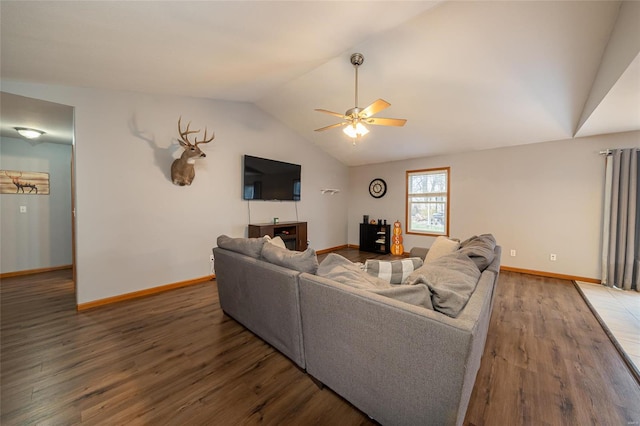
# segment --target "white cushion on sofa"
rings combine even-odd
[[[458,250],[461,244],[457,241],[452,240],[444,236],[438,236],[430,248],[425,258],[424,262],[428,263],[436,259],[441,257],[452,253]]]
[[[277,237],[271,238],[268,234],[263,237],[266,241],[266,242],[270,243],[278,247],[285,249],[287,249],[287,248],[284,242],[280,236],[275,236]]]

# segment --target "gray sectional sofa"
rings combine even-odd
[[[458,312],[438,311],[437,293],[444,294],[425,277],[424,269],[432,268],[428,262],[409,276],[414,285],[393,285],[383,288],[372,288],[380,284],[369,278],[367,284],[353,286],[357,271],[344,280],[328,279],[322,268],[331,255],[319,267],[311,250],[301,253],[276,250],[261,239],[231,239],[222,236],[214,250],[216,275],[222,310],[280,351],[317,380],[333,390],[376,421],[384,425],[459,425],[463,422],[483,352],[491,314],[495,287],[499,273],[501,248],[494,243],[467,300]],[[427,307],[419,295],[425,291],[432,297],[434,308]],[[249,251],[241,247],[243,243],[254,246]],[[443,300],[450,301],[452,297],[447,293]],[[470,259],[457,252],[457,258]]]

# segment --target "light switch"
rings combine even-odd
[[[26,213],[27,211],[27,206],[20,206],[20,213]]]

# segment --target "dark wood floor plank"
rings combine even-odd
[[[113,424],[146,425],[150,424],[229,425],[242,424],[371,425],[376,423],[327,388],[320,389],[304,371],[220,310],[215,282],[204,283],[77,313],[70,270],[3,279],[0,288],[0,421],[1,425],[60,424]],[[575,288],[567,281],[503,272],[499,282],[486,348],[465,421],[466,425],[525,424],[631,424],[640,420],[640,389]],[[339,253],[356,262],[371,258],[394,258],[346,249]]]

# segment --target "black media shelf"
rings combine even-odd
[[[360,223],[360,240],[359,249],[362,251],[372,252],[386,254],[390,253],[390,231],[391,225],[373,224]]]

